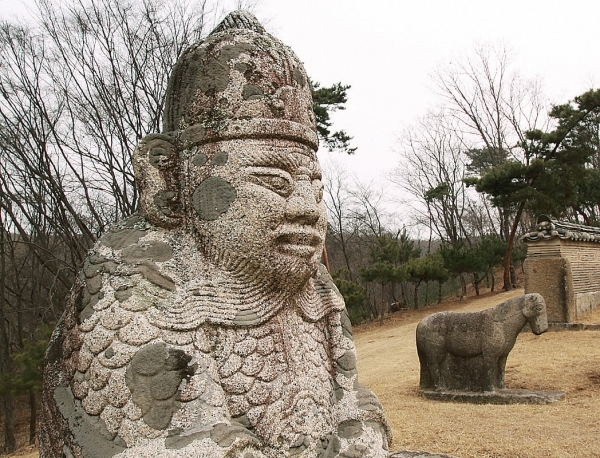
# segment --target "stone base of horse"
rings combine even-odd
[[[550,391],[519,389],[502,389],[498,390],[485,392],[479,391],[420,390],[420,395],[426,398],[439,401],[456,402],[479,404],[548,404],[563,400],[566,398],[566,391]]]
[[[400,452],[395,452],[389,455],[389,458],[455,458],[451,456],[444,454],[439,454],[431,453],[420,451],[398,451]]]

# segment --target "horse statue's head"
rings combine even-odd
[[[542,295],[535,293],[531,293],[524,296],[522,311],[523,314],[526,318],[534,334],[539,335],[547,331],[548,327],[548,323],[546,311],[546,305]]]

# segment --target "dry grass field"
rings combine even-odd
[[[566,400],[549,405],[475,405],[432,401],[418,396],[419,366],[415,343],[415,331],[418,321],[426,315],[442,309],[437,305],[422,310],[397,313],[381,326],[369,325],[355,329],[355,339],[358,352],[360,381],[378,394],[394,433],[393,450],[423,450],[446,453],[463,458],[538,458],[542,457],[575,458],[600,457],[600,331],[552,331],[539,336],[528,333],[520,334],[507,362],[506,381],[507,388],[519,388],[568,391]],[[511,292],[485,296],[467,301],[442,304],[444,310],[473,311],[489,307],[524,292],[518,290]],[[587,323],[600,323],[600,311],[595,311],[584,318]]]
[[[374,390],[382,402],[394,433],[393,450],[423,450],[446,453],[462,458],[539,458],[543,457],[572,458],[600,457],[600,331],[555,331],[536,336],[530,333],[522,333],[508,359],[506,374],[507,387],[549,390],[561,389],[568,391],[566,400],[550,405],[474,405],[431,401],[418,396],[419,366],[414,339],[416,324],[426,315],[442,309],[472,311],[489,307],[522,293],[520,289],[509,293],[488,294],[461,302],[456,301],[416,311],[399,312],[392,315],[382,325],[372,324],[356,327],[355,332],[361,382]],[[13,456],[24,458],[38,458],[37,450],[25,447]],[[596,310],[582,320],[589,323],[600,323],[600,310]]]

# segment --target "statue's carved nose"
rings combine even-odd
[[[286,200],[285,217],[288,222],[300,223],[301,224],[312,225],[316,224],[319,219],[319,208],[312,190],[310,181],[300,181],[296,183],[295,189],[291,196]]]

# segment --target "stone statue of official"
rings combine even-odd
[[[316,157],[317,137],[309,82],[302,64],[290,49],[266,32],[252,15],[234,11],[205,40],[187,49],[174,67],[167,92],[163,132],[145,137],[135,151],[134,166],[141,204],[140,214],[123,220],[102,237],[91,250],[72,291],[66,311],[55,332],[47,354],[40,445],[40,458],[177,457],[386,457],[391,435],[378,399],[358,382],[354,342],[343,300],[320,261],[327,226],[320,170]]]

